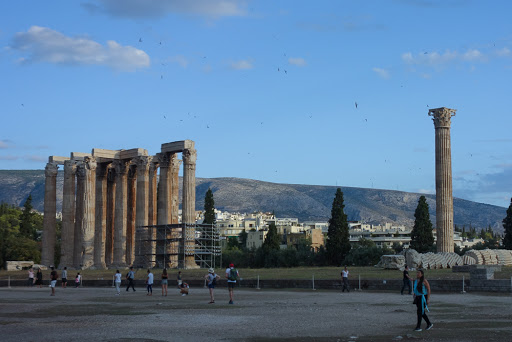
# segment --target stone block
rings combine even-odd
[[[148,156],[148,152],[146,149],[140,148],[133,148],[135,149],[121,150],[119,153],[119,159],[132,159],[141,156]]]
[[[101,149],[93,148],[92,151],[92,155],[98,158],[115,159],[119,159],[120,150],[113,150]]]
[[[194,149],[194,145],[195,145],[194,141],[190,140],[182,140],[184,141],[179,141],[175,142],[165,143],[161,145],[161,152],[164,153],[174,153],[181,152],[187,149]]]
[[[381,267],[385,269],[398,269],[403,270],[405,266],[405,257],[402,255],[383,255],[381,258],[380,262],[375,266],[380,267]]]
[[[65,165],[64,164],[65,161],[71,159],[67,157],[55,156],[50,156],[48,161],[49,163],[53,163],[61,165]]]
[[[33,267],[34,263],[33,261],[6,261],[6,267],[7,271],[14,271],[26,269]]]
[[[93,156],[89,153],[75,152],[71,152],[71,159],[74,160],[83,161],[85,157],[89,157]]]

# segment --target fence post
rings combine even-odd
[[[10,283],[10,276],[8,276],[8,288],[10,289],[11,288]]]
[[[204,287],[202,288],[207,288],[207,281],[205,277],[204,282]]]
[[[359,273],[359,291],[361,291],[361,278]]]
[[[259,274],[257,277],[257,285],[256,289],[259,290],[260,290],[259,281]]]
[[[313,273],[312,278],[312,290],[317,290],[315,288],[314,275]]]
[[[463,274],[462,285],[462,292],[461,292],[462,294],[466,293],[465,288],[465,277]]]
[[[115,286],[115,276],[113,276],[112,284],[112,288],[116,287]]]

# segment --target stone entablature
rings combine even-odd
[[[147,150],[140,148],[121,150],[92,149],[91,153],[72,152],[70,158],[50,156],[45,171],[45,188],[44,217],[42,241],[42,265],[53,265],[55,244],[56,208],[56,177],[59,164],[64,166],[64,174],[61,249],[62,254],[60,268],[66,267],[79,269],[134,266],[143,267],[152,267],[152,260],[143,265],[143,261],[136,258],[136,250],[145,254],[150,246],[138,246],[140,240],[135,237],[136,227],[160,224],[177,224],[179,219],[179,190],[178,183],[180,162],[177,158],[177,153],[182,153],[184,161],[183,202],[183,222],[188,227],[184,236],[193,237],[195,218],[195,174],[197,153],[192,139],[162,144],[160,153],[150,157]],[[194,240],[189,238],[183,244],[188,251],[183,264],[186,268],[196,267],[194,259]],[[157,190],[157,171],[159,167],[161,175]],[[168,267],[178,267],[177,260],[174,264]]]

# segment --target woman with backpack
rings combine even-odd
[[[429,310],[428,309],[429,302],[431,293],[430,286],[427,280],[425,279],[423,270],[417,270],[417,278],[414,282],[413,291],[414,289],[414,299],[413,303],[417,305],[417,323],[415,331],[422,331],[421,324],[422,318],[426,321],[427,325],[426,330],[430,330],[433,326],[426,314]]]
[[[227,279],[228,288],[230,299],[229,304],[234,304],[234,300],[233,302],[234,296],[233,292],[239,275],[238,271],[235,267],[234,269],[234,264],[231,263],[227,269],[226,268],[226,273],[225,275]]]
[[[213,268],[209,268],[208,273],[205,277],[205,278],[208,282],[208,285],[211,301],[208,303],[211,304],[215,303],[214,298],[214,291],[213,291],[216,285],[217,280],[221,279],[219,278],[221,277],[216,274],[215,273]]]

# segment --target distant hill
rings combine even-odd
[[[213,190],[216,209],[237,212],[274,211],[278,217],[295,217],[302,221],[328,221],[336,187],[328,186],[285,184],[272,183],[248,179],[232,178],[196,178],[196,209],[202,209],[204,205],[204,196],[209,187]],[[341,187],[344,194],[345,208],[349,220],[359,220],[375,224],[389,222],[411,226],[414,221],[414,212],[421,194],[398,191],[348,187]],[[44,170],[0,170],[0,201],[21,206],[30,193],[32,193],[34,208],[42,212],[44,199]],[[503,233],[502,221],[506,214],[506,208],[454,198],[454,223],[462,227],[471,225],[478,229],[490,226],[497,232]],[[63,174],[60,170],[57,179],[57,206],[60,211],[62,200]],[[430,209],[431,220],[435,226],[435,195],[425,195]]]

